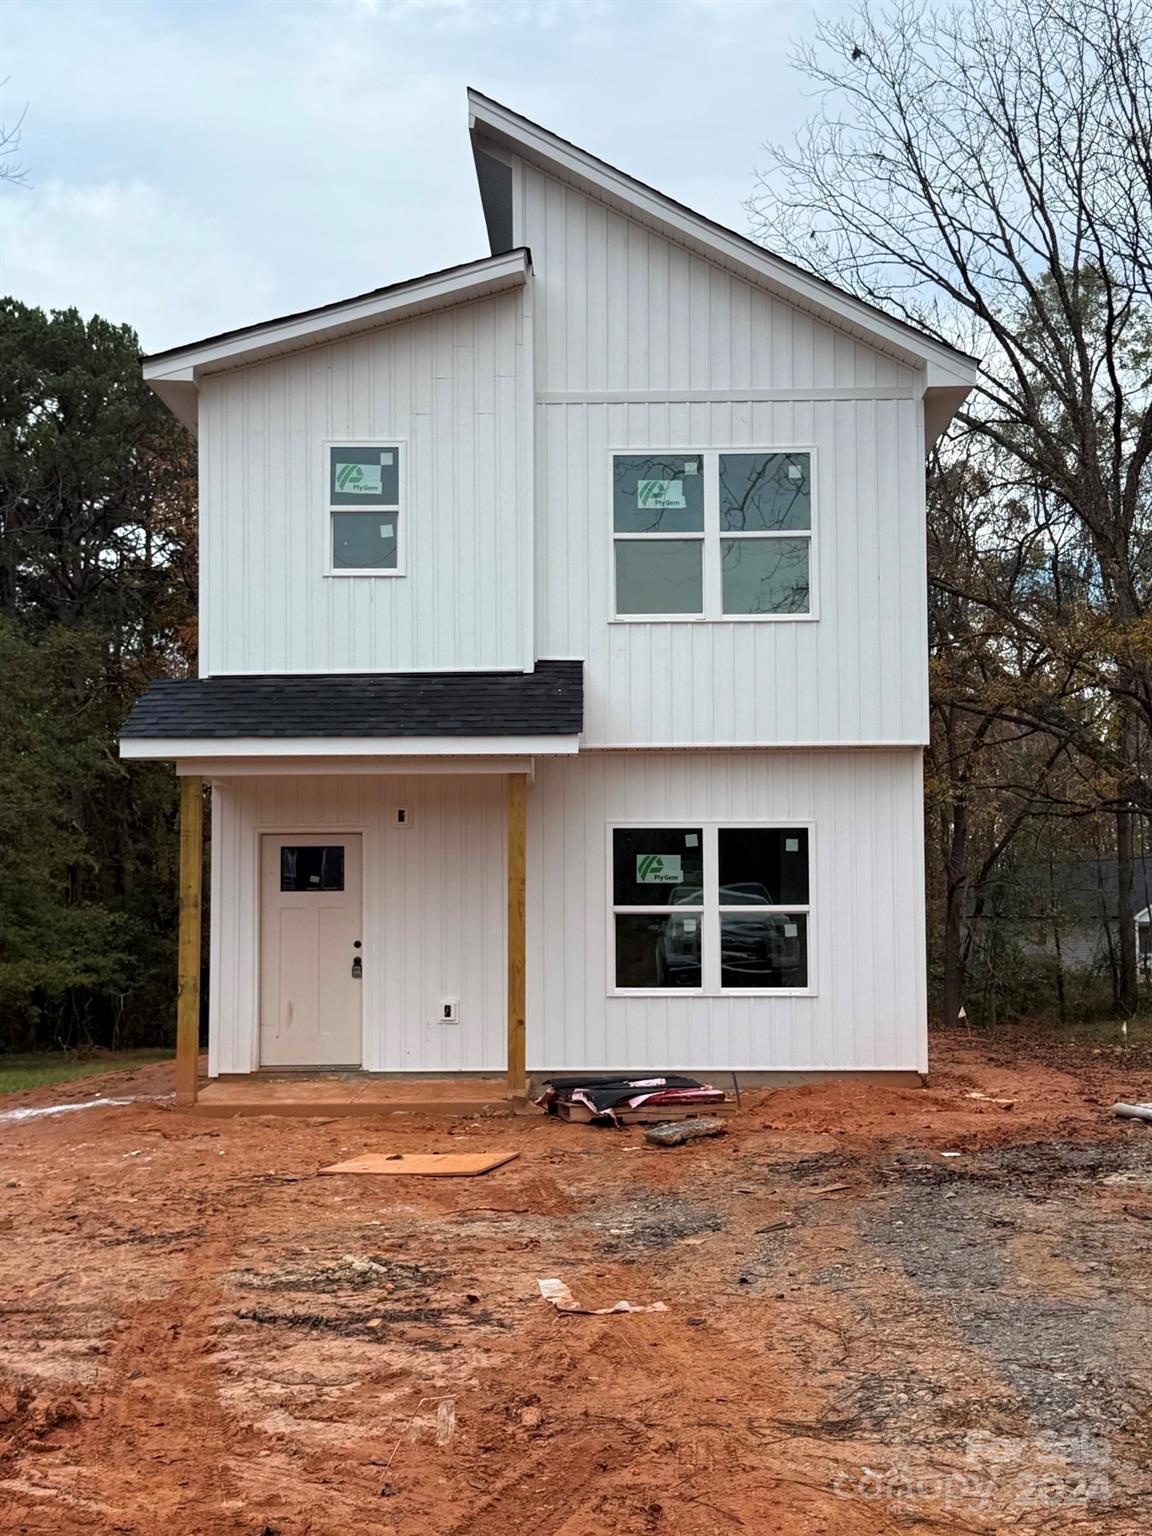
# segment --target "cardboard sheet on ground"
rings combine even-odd
[[[408,1154],[367,1153],[321,1169],[321,1174],[363,1174],[393,1176],[412,1175],[431,1177],[468,1177],[486,1173],[518,1157],[517,1152],[494,1152],[490,1153],[442,1153]]]
[[[637,1305],[622,1299],[609,1307],[591,1308],[580,1305],[575,1299],[569,1287],[559,1279],[538,1279],[538,1284],[542,1297],[550,1302],[561,1312],[598,1316],[626,1312],[666,1312],[669,1308],[661,1301],[645,1305]]]

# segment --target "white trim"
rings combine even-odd
[[[916,400],[922,397],[923,389],[922,379],[917,388],[906,386],[812,387],[800,386],[772,389],[752,389],[735,386],[722,390],[664,389],[656,390],[543,391],[536,395],[537,405],[718,403],[725,404],[826,401]]]
[[[518,424],[517,441],[515,507],[524,510],[525,527],[519,540],[518,565],[522,589],[520,599],[523,605],[523,654],[527,671],[534,668],[537,622],[537,578],[536,563],[538,550],[536,481],[537,465],[534,409],[535,371],[534,284],[525,283],[521,306],[520,366],[515,374],[515,393]],[[518,200],[514,197],[512,206],[516,208]]]
[[[212,755],[176,759],[176,774],[216,778],[263,776],[368,775],[413,774],[438,775],[503,774],[515,772],[534,773],[534,757],[476,756],[394,757],[230,758]],[[896,742],[768,743],[649,744],[639,743],[581,745],[579,754],[669,752],[732,752],[852,751],[867,752],[908,751],[923,752],[925,743],[900,741]]]
[[[405,318],[413,314],[470,301],[525,284],[530,271],[530,254],[522,249],[480,259],[459,268],[402,283],[380,294],[363,296],[295,316],[246,327],[239,334],[193,343],[142,361],[145,381],[194,382],[202,372],[233,366],[304,347]]]
[[[815,820],[808,818],[746,818],[671,817],[665,818],[611,818],[606,822],[607,932],[607,997],[638,998],[655,997],[697,999],[703,997],[799,998],[819,996],[814,978],[817,973],[816,924]],[[804,828],[808,834],[808,903],[765,906],[722,907],[719,901],[718,838],[720,829],[773,828]],[[614,831],[650,828],[664,830],[681,828],[701,830],[704,875],[701,907],[676,908],[656,905],[616,905],[614,891]],[[720,923],[722,914],[729,911],[754,914],[804,914],[807,919],[805,935],[808,985],[802,988],[724,988],[720,982]],[[697,988],[627,988],[616,985],[616,958],[615,919],[617,915],[663,915],[677,911],[698,912],[701,920],[701,986]]]
[[[919,367],[929,363],[936,376],[929,383],[961,385],[969,389],[976,383],[978,363],[959,351],[889,317],[860,300],[694,212],[474,90],[468,90],[471,135],[486,145],[493,140],[619,207],[677,241],[710,254],[713,260],[875,346]]]
[[[653,742],[639,740],[623,742],[581,742],[581,755],[598,752],[729,752],[806,751],[822,750],[855,751],[924,750],[928,744],[927,739],[859,740],[834,740],[784,741],[762,739],[756,740]],[[659,622],[677,622],[673,619]],[[705,622],[698,619],[691,622]]]
[[[210,784],[209,864],[208,878],[209,932],[208,1003],[208,1074],[210,1078],[218,1077],[220,1069],[220,1038],[222,1005],[222,967],[221,962],[223,933],[221,907],[215,882],[222,878],[224,833],[224,797],[217,783]]]
[[[556,735],[536,736],[474,737],[340,737],[120,738],[120,758],[133,760],[218,759],[245,758],[273,762],[286,758],[308,758],[320,763],[329,758],[500,757],[547,755],[574,755],[579,749],[579,735]]]
[[[482,664],[454,665],[450,668],[437,666],[371,667],[338,667],[330,666],[310,668],[293,666],[290,671],[270,672],[267,668],[249,669],[224,668],[200,674],[200,678],[327,676],[372,676],[442,675],[447,671],[458,673],[495,674],[513,676],[527,675],[535,671],[535,663],[525,666],[491,665]],[[584,661],[582,657],[567,658],[540,658],[547,660],[561,660]]]
[[[411,498],[408,494],[408,480],[410,447],[408,438],[400,435],[374,436],[328,438],[322,439],[324,504],[326,510],[325,541],[325,557],[321,569],[323,576],[329,578],[394,578],[407,576],[406,559],[408,540],[408,524],[411,514]],[[399,452],[397,503],[392,505],[382,502],[372,505],[340,506],[331,503],[331,451],[342,447],[360,447],[375,451],[390,449]],[[333,559],[334,544],[333,517],[338,511],[364,514],[379,513],[384,518],[391,516],[395,519],[397,531],[397,551],[395,568],[368,567],[358,568],[335,567]]]
[[[609,624],[696,623],[798,623],[819,621],[819,600],[817,532],[819,484],[818,451],[814,443],[786,445],[724,445],[705,448],[674,446],[608,447],[607,454],[609,542]],[[810,519],[809,529],[728,531],[720,527],[719,462],[723,455],[805,454],[809,457]],[[619,456],[639,458],[664,455],[699,459],[704,483],[703,529],[653,533],[616,531],[614,520],[614,459]],[[807,539],[809,547],[809,608],[801,613],[724,613],[721,543],[738,538],[773,539]],[[621,542],[698,541],[702,543],[702,613],[618,613],[616,587],[616,545]]]

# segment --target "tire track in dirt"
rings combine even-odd
[[[220,1277],[227,1267],[232,1245],[228,1237],[218,1236],[207,1239],[191,1258],[183,1278],[162,1300],[145,1303],[127,1312],[110,1347],[108,1364],[113,1379],[103,1398],[89,1459],[98,1468],[103,1499],[122,1512],[116,1530],[128,1532],[164,1531],[167,1536],[205,1536],[241,1530],[242,1494],[224,1461],[262,1447],[263,1438],[227,1416],[220,1405],[218,1370],[212,1358],[222,1299]]]
[[[443,1536],[507,1536],[512,1529],[525,1536],[556,1532],[578,1508],[583,1508],[597,1492],[644,1453],[639,1433],[621,1424],[615,1433],[602,1430],[565,1436],[528,1453],[527,1464],[501,1484],[480,1506],[447,1529]]]

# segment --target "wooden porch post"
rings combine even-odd
[[[526,838],[527,774],[513,773],[507,776],[507,1092],[509,1100],[524,1099],[527,1090],[526,1043],[525,953],[526,949]]]
[[[177,1106],[189,1106],[195,1103],[197,1095],[200,1011],[202,882],[203,780],[189,775],[180,779],[179,957],[178,962],[176,1099]]]

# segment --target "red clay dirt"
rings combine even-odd
[[[1152,1128],[1108,1116],[1114,1098],[1152,1099],[1150,1053],[998,1043],[938,1038],[929,1087],[901,1089],[850,1083],[746,1094],[725,1138],[678,1149],[646,1148],[640,1128],[621,1132],[544,1120],[196,1120],[161,1098],[19,1121],[1,1118],[11,1108],[170,1092],[171,1067],[150,1067],[0,1100],[0,1531],[154,1536],[606,1536],[610,1533],[819,1533],[1059,1531],[1130,1533],[1147,1526],[1152,1497],[1152,1406],[1145,1362],[1152,1329]],[[519,1158],[479,1180],[317,1177],[320,1167],[359,1152],[507,1150]],[[539,1278],[562,1278],[585,1305],[665,1301],[666,1314],[562,1315],[539,1297]]]

